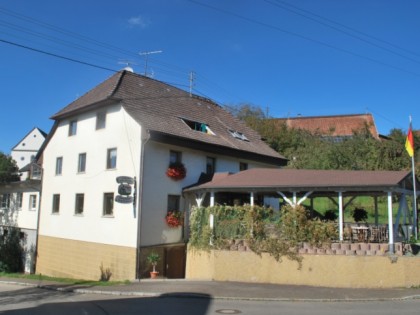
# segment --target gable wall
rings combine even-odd
[[[44,135],[38,130],[40,129],[35,128],[23,139],[15,146],[11,152],[11,156],[16,162],[19,169],[23,168],[25,166],[30,163],[33,157],[35,157],[38,151],[41,147],[45,139]],[[28,173],[21,175],[21,180],[26,180]]]
[[[45,150],[43,164],[44,172],[41,221],[40,226],[40,235],[75,240],[134,247],[136,246],[137,221],[134,215],[132,205],[114,203],[114,216],[103,216],[103,193],[113,192],[115,197],[118,192],[117,176],[136,176],[139,172],[140,150],[140,127],[125,111],[120,105],[114,105],[107,108],[106,129],[96,130],[96,112],[91,112],[80,115],[71,119],[77,118],[77,134],[69,137],[69,119],[61,121],[56,131]],[[110,170],[106,170],[106,156],[108,148],[117,148],[117,168]],[[75,193],[84,193],[84,210],[83,215],[75,215]],[[77,173],[79,153],[87,153],[86,173]],[[60,194],[60,207],[59,214],[52,214],[53,194]],[[58,156],[63,158],[62,175],[55,175],[56,160]]]

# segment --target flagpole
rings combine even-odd
[[[415,165],[415,156],[414,151],[415,153],[414,146],[413,147],[413,153],[411,157],[412,167],[413,188],[413,220],[414,234],[416,241],[418,238],[418,233],[417,214],[417,203],[416,188],[416,184]],[[410,114],[409,118],[410,122],[410,131],[412,128],[412,118]]]

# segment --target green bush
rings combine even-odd
[[[0,240],[0,267],[0,271],[12,273],[15,272],[23,272],[23,259],[24,251],[21,242],[20,233],[20,229],[13,227],[9,227],[6,232]]]

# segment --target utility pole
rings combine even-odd
[[[147,69],[148,63],[148,59],[149,55],[154,54],[161,53],[164,51],[158,50],[156,51],[152,51],[140,52],[139,54],[140,56],[144,56],[145,58],[145,69],[144,76],[148,76]]]

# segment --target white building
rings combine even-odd
[[[185,262],[185,245],[182,228],[170,228],[165,221],[166,213],[173,210],[187,211],[189,206],[182,196],[182,189],[197,182],[205,173],[210,177],[215,172],[237,172],[242,169],[257,167],[279,167],[286,164],[286,160],[262,141],[259,135],[210,100],[198,97],[158,81],[126,71],[120,71],[54,115],[55,122],[42,153],[43,169],[43,178],[37,266],[37,272],[47,275],[97,279],[101,276],[100,269],[112,271],[112,279],[133,279],[141,277],[149,268],[145,261],[145,254],[152,248],[162,254],[161,274],[170,277],[183,277]],[[182,162],[186,170],[185,178],[171,178],[165,173],[173,162]],[[124,183],[128,196],[120,196],[118,179]]]
[[[33,162],[46,137],[46,133],[38,128],[33,128],[18,144],[14,146],[11,152],[11,157],[15,160],[21,174],[20,181],[0,184],[0,236],[7,232],[10,228],[15,227],[19,229],[24,250],[24,257],[22,257],[24,264],[24,271],[28,273],[34,271],[34,255],[36,247],[38,216],[41,192],[41,167]]]
[[[15,160],[19,169],[23,168],[29,164],[32,163],[45,140],[47,136],[47,134],[39,128],[35,127],[16,145],[12,149],[11,153],[11,157]],[[26,172],[21,176],[21,180],[25,180],[30,173]]]

